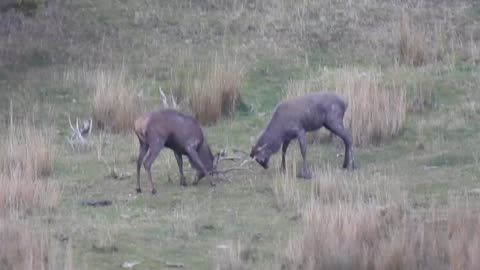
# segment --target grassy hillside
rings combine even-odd
[[[140,0],[87,0],[63,1],[49,0],[22,7],[22,1],[4,8],[0,5],[0,115],[1,124],[0,193],[0,269],[120,269],[124,262],[139,262],[133,269],[168,269],[178,264],[187,269],[478,269],[480,244],[479,195],[480,82],[480,6],[474,1],[329,1],[182,0],[176,1]],[[170,150],[163,150],[154,164],[153,173],[159,195],[135,194],[135,160],[138,153],[137,140],[131,130],[132,120],[142,113],[166,104],[162,92],[182,110],[199,119],[213,151],[237,148],[248,152],[280,100],[318,89],[332,89],[347,99],[350,106],[344,123],[354,132],[356,161],[361,168],[353,172],[341,170],[343,144],[323,131],[309,136],[308,159],[315,176],[309,182],[294,177],[301,161],[297,143],[292,144],[287,157],[287,175],[279,173],[280,153],[275,156],[268,171],[252,164],[253,173],[241,172],[230,175],[232,181],[219,181],[214,189],[204,180],[197,186],[180,187],[175,159]],[[70,135],[68,117],[94,120],[94,129],[86,144],[73,148],[68,141]],[[86,203],[107,200],[111,205],[93,208]],[[186,160],[187,182],[192,182],[194,173]],[[142,170],[142,186],[147,192],[150,188]]]

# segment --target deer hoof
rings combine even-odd
[[[138,193],[142,193],[141,189],[140,188],[136,188],[136,192]]]
[[[158,192],[157,191],[156,189],[152,189],[152,195],[154,195]]]
[[[180,179],[180,185],[183,186],[187,186],[187,183],[185,178],[183,177],[181,178]]]

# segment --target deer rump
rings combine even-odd
[[[180,185],[187,185],[183,172],[183,155],[187,156],[193,168],[197,171],[197,175],[194,184],[214,170],[214,157],[205,139],[201,128],[195,119],[178,111],[171,109],[160,109],[140,117],[134,122],[134,131],[138,138],[140,147],[137,162],[137,192],[141,192],[140,183],[140,171],[142,163],[147,173],[148,179],[152,186],[152,193],[156,194],[156,189],[151,177],[151,167],[154,161],[164,147],[171,149],[174,153],[178,164],[180,175]]]

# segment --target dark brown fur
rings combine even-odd
[[[165,147],[173,150],[179,168],[181,185],[186,185],[185,178],[183,172],[183,155],[187,156],[193,168],[197,169],[197,176],[194,182],[195,185],[202,178],[214,170],[214,157],[204,137],[201,127],[195,119],[178,111],[171,109],[160,109],[147,114],[138,118],[134,124],[134,131],[138,138],[140,146],[139,155],[137,161],[137,192],[141,192],[140,183],[140,171],[142,162],[147,173],[148,179],[152,186],[152,193],[156,194],[156,189],[151,177],[151,166],[161,150]]]
[[[325,127],[343,140],[345,147],[345,156],[343,168],[355,167],[353,158],[352,139],[351,133],[344,127],[343,122],[344,114],[347,108],[347,103],[340,97],[332,92],[313,92],[303,96],[290,99],[279,103],[275,109],[272,118],[251,150],[250,156],[256,160],[263,167],[268,169],[268,163],[270,156],[278,152],[282,145],[282,161],[281,168],[285,171],[285,155],[289,144],[294,138],[298,139],[299,145],[303,160],[303,167],[298,177],[307,178],[311,178],[311,172],[308,170],[306,160],[306,152],[305,133]]]

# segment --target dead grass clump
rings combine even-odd
[[[0,171],[7,175],[16,174],[19,170],[22,177],[33,180],[51,175],[53,171],[55,154],[55,147],[53,139],[53,132],[48,129],[41,129],[34,127],[30,121],[25,120],[24,123],[18,126],[13,124],[10,125],[8,137],[0,144],[0,148],[3,154],[0,158]]]
[[[30,121],[24,120],[23,124],[16,126],[11,119],[11,123],[6,137],[0,144],[0,150],[3,154],[0,158],[0,184],[2,187],[0,190],[0,209],[12,209],[51,208],[55,206],[59,203],[61,195],[60,187],[53,182],[41,178],[46,177],[52,174],[53,170],[55,154],[55,148],[53,138],[53,132],[48,129],[40,129],[35,127]]]
[[[305,270],[322,269],[366,269],[381,270],[396,269],[400,270],[431,269],[478,269],[480,261],[476,255],[480,250],[480,219],[472,213],[467,214],[456,210],[445,219],[431,211],[428,215],[415,215],[407,211],[396,211],[402,208],[394,207],[386,209],[375,203],[367,203],[360,201],[356,201],[348,203],[340,202],[333,204],[325,204],[319,201],[312,200],[305,209],[302,216],[302,231],[289,242],[282,258],[282,269],[301,269]]]
[[[116,133],[121,132],[129,132],[139,109],[136,93],[128,83],[125,77],[125,73],[122,71],[115,71],[97,70],[89,79],[93,86],[93,119],[98,126]]]
[[[61,199],[61,191],[59,186],[54,182],[43,179],[31,179],[26,177],[19,170],[10,173],[12,174],[0,174],[0,185],[3,187],[0,190],[0,209],[13,209],[17,210],[38,208],[43,209],[51,209],[58,205]]]
[[[405,124],[407,113],[407,105],[406,92],[402,85],[392,84],[392,89],[386,89],[386,83],[384,80],[384,74],[381,70],[373,69],[362,70],[355,67],[346,67],[338,69],[324,69],[319,76],[304,81],[291,83],[288,87],[287,92],[287,97],[299,96],[311,91],[317,91],[323,89],[333,90],[345,98],[348,103],[348,107],[345,118],[345,124],[352,132],[354,143],[357,145],[377,144],[401,133]]]
[[[63,256],[62,252],[59,246],[50,238],[45,230],[32,229],[32,226],[27,225],[20,221],[9,219],[0,219],[0,269],[7,270],[12,270],[21,269],[25,270],[58,269],[71,269],[71,255]]]
[[[302,212],[301,231],[290,239],[281,256],[281,269],[300,269],[304,270],[323,269],[369,269],[376,270],[399,269],[479,269],[480,261],[474,254],[480,253],[480,217],[468,210],[450,209],[446,216],[433,209],[422,214],[411,211],[401,199],[393,197],[392,192],[378,190],[378,178],[373,183],[360,174],[357,180],[363,184],[357,186],[355,178],[352,186],[351,176],[342,177],[340,173],[331,171],[324,174],[318,174],[312,183],[312,195]],[[350,178],[350,183],[343,182]],[[333,182],[340,181],[339,185]]]
[[[211,68],[206,74],[205,78],[201,81],[193,84],[193,88],[189,94],[188,101],[189,106],[196,118],[203,124],[211,124],[217,122],[222,116],[232,116],[235,110],[240,97],[240,93],[243,77],[243,69],[236,61],[232,62],[219,62],[216,60]]]

